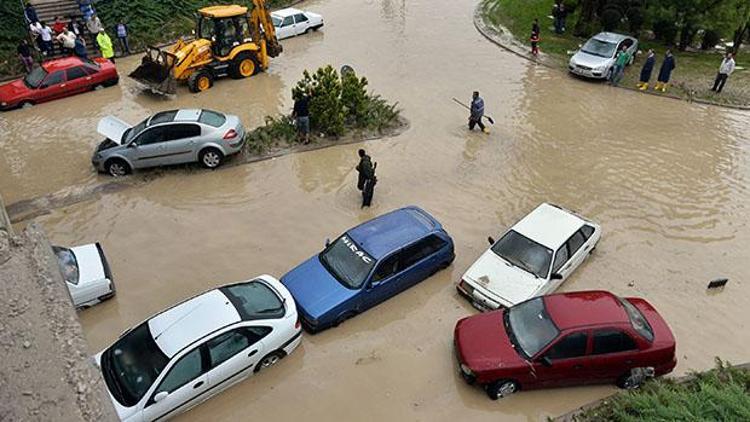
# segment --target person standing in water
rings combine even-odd
[[[484,125],[481,121],[484,115],[484,101],[479,95],[479,91],[474,91],[472,97],[470,109],[469,124],[469,130],[473,130],[476,124],[484,133],[489,133],[488,129]]]
[[[372,162],[370,156],[366,154],[365,149],[359,149],[358,154],[360,158],[360,163],[355,167],[358,172],[358,182],[357,187],[362,193],[362,209],[366,206],[370,206],[374,192],[374,187],[377,181],[375,174],[375,166]]]

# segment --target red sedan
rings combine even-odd
[[[534,298],[512,307],[461,319],[456,325],[454,335],[456,353],[461,373],[467,382],[482,384],[490,398],[497,399],[523,389],[528,389],[614,382],[622,388],[636,388],[646,377],[663,375],[672,371],[676,364],[674,337],[666,322],[647,301],[636,298],[621,298],[603,290],[550,295]]]
[[[101,58],[96,58],[92,60],[83,60],[77,57],[66,57],[45,62],[40,66],[35,67],[31,72],[23,78],[0,86],[0,110],[6,110],[18,107],[22,107],[73,95],[100,87],[112,86],[118,83],[119,77],[115,66],[108,60]]]

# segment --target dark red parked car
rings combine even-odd
[[[83,60],[77,57],[66,57],[45,62],[40,66],[35,67],[31,72],[23,78],[0,86],[0,111],[39,103],[73,95],[100,87],[112,86],[118,83],[119,77],[115,66],[108,60],[101,58],[96,58],[92,60]]]
[[[549,295],[534,298],[509,308],[476,315],[459,320],[455,327],[454,338],[457,358],[462,375],[470,384],[477,383],[483,386],[490,398],[496,399],[523,389],[528,389],[614,382],[622,388],[634,388],[647,376],[659,376],[671,372],[676,365],[675,340],[666,322],[647,301],[636,298],[621,298],[603,290]]]

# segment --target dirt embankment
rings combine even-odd
[[[0,314],[0,350],[3,362],[0,372],[0,421],[102,421],[115,420],[115,414],[107,396],[104,384],[90,360],[80,325],[46,237],[38,226],[32,225],[19,235],[13,235],[4,225],[4,219],[0,218]],[[0,200],[0,214],[5,213]]]

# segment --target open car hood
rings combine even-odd
[[[111,115],[109,115],[100,120],[97,127],[97,132],[109,139],[118,144],[122,143],[123,134],[133,126]]]

